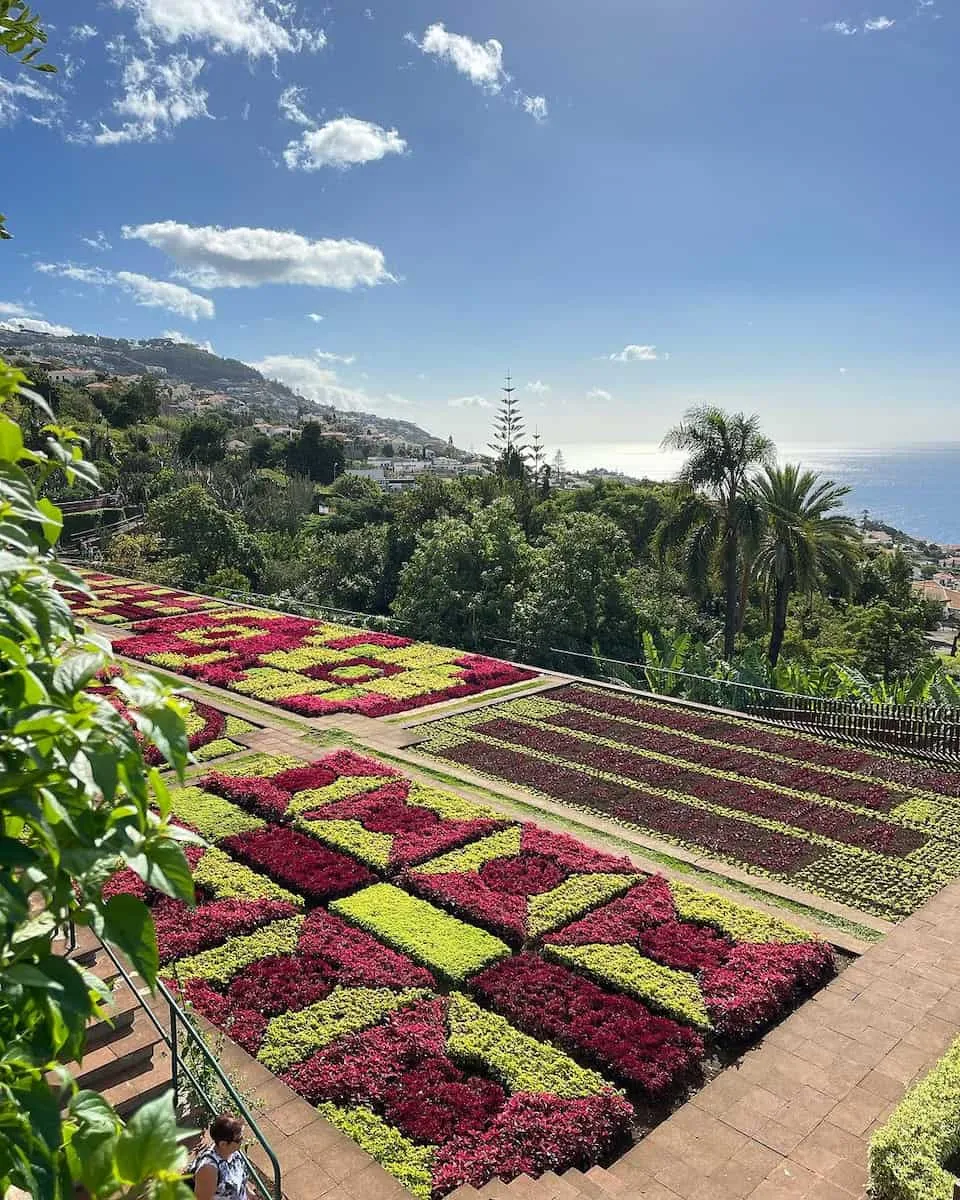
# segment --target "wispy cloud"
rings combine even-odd
[[[151,142],[170,135],[175,128],[189,119],[211,118],[207,108],[208,92],[199,85],[199,78],[205,66],[204,58],[191,58],[185,54],[177,54],[164,61],[130,55],[123,65],[121,80],[122,94],[113,104],[113,110],[123,123],[118,127],[111,127],[101,122],[97,131],[87,123],[70,140],[106,146],[137,142]]]
[[[95,27],[89,24],[81,24],[71,28],[70,33],[70,37],[77,41],[86,41],[96,37],[98,31]]]
[[[342,355],[331,352],[316,350],[314,353],[316,358],[322,361],[329,362],[335,362],[347,365],[352,365],[356,360],[356,355]]]
[[[324,316],[320,314],[313,312],[306,314],[310,320],[315,323],[319,323],[324,320]]]
[[[494,406],[483,396],[475,395],[469,395],[453,398],[448,401],[448,406],[454,408],[477,408],[488,409]]]
[[[656,361],[666,356],[662,354],[658,354],[656,346],[650,345],[629,344],[620,351],[609,355],[609,360],[615,362],[626,363]]]
[[[386,268],[383,252],[376,247],[360,241],[341,239],[309,239],[293,232],[245,227],[193,226],[169,220],[122,228],[124,238],[142,240],[166,253],[178,266],[177,276],[201,288],[224,288],[254,287],[264,284],[298,284],[344,290],[396,281]]]
[[[325,167],[345,168],[379,160],[390,154],[404,154],[408,145],[395,129],[387,129],[374,123],[351,116],[345,116],[320,124],[306,112],[303,106],[304,90],[296,87],[288,87],[282,93],[278,102],[281,112],[289,120],[306,128],[299,138],[289,142],[283,153],[284,161],[291,170],[315,171]]]
[[[885,31],[893,27],[896,21],[885,16],[878,16],[865,21],[863,28],[867,32]]]
[[[177,330],[165,330],[161,336],[177,344],[187,345],[191,345],[212,354],[215,353],[212,343],[208,340],[201,342]]]
[[[524,390],[528,391],[536,395],[543,395],[549,393],[551,389],[550,385],[538,379],[536,380],[527,382]]]
[[[549,114],[548,105],[547,100],[542,96],[532,96],[523,94],[521,98],[521,104],[524,111],[538,122],[542,122],[546,120]]]
[[[610,392],[595,386],[586,393],[587,400],[603,404],[611,402],[614,398]]]
[[[11,125],[24,118],[35,124],[46,126],[56,126],[61,119],[64,103],[60,95],[34,78],[23,74],[11,81],[0,77],[0,126]]]
[[[94,237],[89,237],[81,236],[81,241],[93,249],[100,251],[108,251],[113,248],[103,231],[98,231]]]
[[[85,285],[119,287],[134,298],[135,302],[142,307],[161,308],[192,320],[202,317],[211,319],[215,314],[215,307],[212,301],[179,285],[127,271],[113,272],[100,268],[85,267],[70,263],[39,262],[35,264],[35,269],[43,274],[54,275]]]
[[[433,55],[442,61],[447,61],[474,84],[491,92],[499,92],[509,77],[503,67],[503,45],[497,40],[492,38],[483,43],[475,41],[468,36],[449,32],[441,21],[428,26],[420,42],[412,33],[405,36],[424,53]]]
[[[866,19],[861,26],[844,20],[838,20],[830,22],[821,27],[826,31],[845,37],[853,36],[859,32],[869,33],[890,30],[896,23],[895,19],[880,15]],[[923,4],[923,0],[919,1]]]
[[[837,20],[826,24],[822,27],[825,31],[832,32],[842,36],[851,36],[856,34],[858,30],[856,26],[842,20]]]
[[[323,30],[297,27],[291,19],[296,8],[295,4],[272,0],[261,3],[256,0],[114,0],[115,6],[132,9],[136,14],[138,32],[145,38],[173,44],[181,41],[204,42],[216,53],[241,53],[251,58],[274,57],[281,53],[321,50],[327,43]]]
[[[0,321],[0,330],[11,332],[31,332],[53,336],[66,337],[74,335],[76,331],[70,327],[49,322],[41,318],[14,318],[8,321]]]

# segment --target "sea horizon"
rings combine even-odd
[[[839,444],[785,443],[777,446],[778,462],[798,462],[852,488],[845,510],[858,518],[867,510],[871,519],[888,524],[917,538],[948,544],[960,543],[960,442],[928,443],[909,444],[843,445]],[[568,467],[581,473],[595,468],[616,471],[635,478],[662,482],[675,478],[686,456],[682,452],[662,449],[658,443],[593,443],[560,443],[559,448]]]

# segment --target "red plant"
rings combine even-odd
[[[229,899],[215,900],[190,908],[182,902],[163,896],[153,904],[152,911],[156,932],[160,962],[165,963],[221,944],[232,937],[250,933],[268,923],[295,914],[295,907],[288,902],[270,899],[248,900]]]
[[[228,999],[204,981],[192,980],[186,983],[182,990],[183,995],[194,1008],[251,1055],[257,1055],[268,1023],[267,1017],[252,1010],[236,1010]],[[176,980],[167,980],[168,986],[176,986]]]
[[[273,879],[302,893],[307,899],[316,902],[341,896],[354,889],[375,881],[376,876],[365,867],[345,855],[322,846],[312,838],[288,828],[268,827],[224,838],[221,847],[250,865],[269,874]]]
[[[562,929],[545,935],[544,942],[562,945],[615,944],[636,942],[642,931],[663,923],[677,920],[676,908],[669,885],[663,877],[654,875],[646,878],[624,895],[616,898]]]
[[[483,864],[479,871],[480,878],[487,887],[496,892],[525,897],[542,894],[554,889],[567,877],[567,873],[550,858],[532,852],[522,852],[517,857],[494,859]]]
[[[511,1097],[489,1127],[482,1133],[468,1139],[440,1147],[435,1162],[433,1195],[436,1199],[461,1186],[470,1184],[482,1190],[491,1178],[513,1179],[522,1173],[535,1178],[549,1170],[559,1173],[575,1167],[587,1168],[608,1154],[625,1134],[633,1115],[632,1106],[613,1091],[581,1099],[566,1099],[551,1095],[518,1094]]]
[[[734,946],[724,964],[702,971],[700,982],[708,1012],[719,1030],[731,1036],[744,1037],[782,1016],[785,1008],[805,991],[822,983],[834,971],[835,961],[832,949],[824,943],[813,942],[797,944],[745,944]]]
[[[226,994],[234,1008],[254,1010],[270,1017],[289,1011],[297,1011],[325,998],[338,981],[334,971],[326,960],[316,956],[298,954],[270,957],[253,963],[238,974],[229,985]]]
[[[602,1068],[641,1088],[652,1097],[660,1097],[695,1069],[704,1057],[704,1045],[699,1033],[670,1019],[653,1015],[640,1003],[626,996],[610,994],[564,967],[543,961],[534,954],[519,954],[488,969],[474,979],[472,986],[479,997],[529,1035],[550,1040],[576,1055],[588,1056]]]
[[[270,820],[278,821],[284,819],[290,800],[288,793],[280,790],[273,781],[256,776],[233,776],[212,772],[198,780],[198,787],[229,800],[245,809]]]
[[[423,874],[412,870],[404,879],[416,891],[427,898],[497,932],[509,941],[522,943],[526,936],[527,920],[527,897],[495,892],[475,873],[458,873]]]

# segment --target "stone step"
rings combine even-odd
[[[99,1018],[91,1018],[86,1030],[85,1054],[88,1054],[101,1045],[114,1040],[129,1030],[140,1007],[138,999],[122,980],[114,987],[106,1016]]]
[[[154,1051],[161,1039],[157,1033],[146,1019],[134,1020],[131,1025],[119,1033],[114,1039],[103,1043],[84,1056],[82,1063],[69,1063],[67,1067],[79,1087],[100,1091],[147,1071],[152,1064]]]
[[[547,1189],[541,1193],[545,1198],[549,1197],[552,1200],[577,1200],[581,1194],[573,1182],[567,1180],[566,1173],[562,1176],[548,1170],[540,1178],[541,1187]]]
[[[616,1197],[620,1196],[627,1191],[625,1183],[603,1167],[597,1165],[590,1168],[586,1173],[586,1178],[601,1188],[611,1196]]]
[[[575,1168],[565,1172],[561,1178],[566,1183],[575,1188],[579,1194],[587,1200],[611,1200],[612,1192],[607,1191],[594,1181]]]
[[[170,1061],[165,1049],[157,1053],[150,1067],[140,1073],[114,1083],[101,1091],[108,1103],[112,1104],[122,1118],[127,1119],[143,1105],[172,1088]]]

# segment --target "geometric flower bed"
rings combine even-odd
[[[892,920],[910,913],[960,872],[960,775],[874,754],[834,747],[808,736],[783,733],[744,721],[572,684],[536,697],[508,701],[427,724],[418,751],[476,770],[674,842]]]
[[[233,739],[258,731],[260,727],[241,718],[224,712],[200,701],[181,696],[180,701],[186,708],[185,722],[189,749],[197,762],[206,762],[247,748]],[[108,683],[111,675],[107,674],[103,681],[89,684],[85,690],[108,700],[121,715],[127,716],[126,704],[115,688]],[[157,748],[149,745],[144,752],[145,761],[151,766],[164,764],[165,760]]]
[[[194,615],[141,622],[122,644],[122,654],[244,694],[308,717],[347,711],[374,717],[400,712],[452,698],[468,696],[534,677],[535,672],[513,667],[505,662],[390,635],[269,611],[232,608]]]
[[[199,897],[196,910],[151,891],[129,870],[114,876],[105,892],[134,891],[148,901],[155,914],[162,976],[208,1018],[351,1137],[418,1196],[439,1198],[458,1186],[607,1162],[629,1143],[637,1103],[665,1112],[672,1096],[697,1083],[712,1045],[755,1035],[831,974],[832,949],[783,921],[633,868],[628,861],[413,781],[374,759],[342,749],[308,764],[287,756],[258,754],[231,761],[171,793],[172,817],[215,844],[187,849]]]
[[[80,570],[81,575],[92,596],[67,588],[62,589],[64,596],[77,615],[105,625],[119,625],[162,616],[179,615],[224,607],[221,600],[194,595],[160,585],[131,580],[103,573]]]

